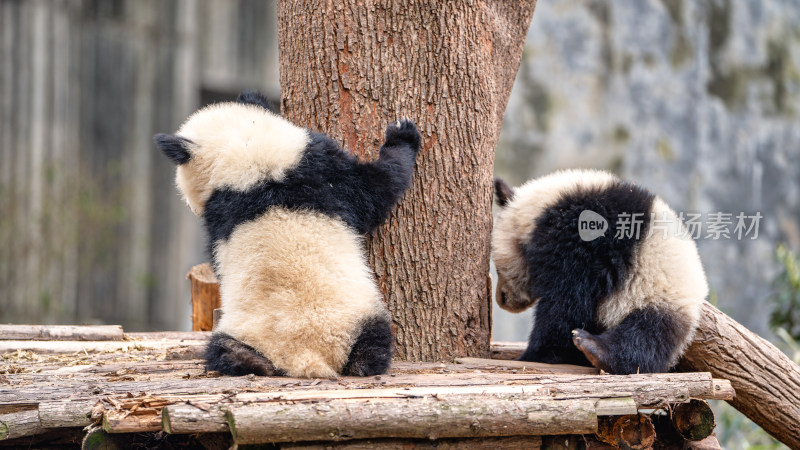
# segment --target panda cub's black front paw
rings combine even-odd
[[[407,145],[411,147],[415,154],[419,151],[421,142],[421,137],[414,122],[407,118],[402,118],[388,125],[385,134],[385,145],[390,146]]]

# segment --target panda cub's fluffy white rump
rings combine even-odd
[[[535,305],[534,326],[522,360],[555,363],[591,364],[610,373],[665,372],[675,364],[692,338],[698,323],[701,304],[709,292],[695,243],[688,238],[678,217],[662,200],[639,186],[623,181],[609,173],[589,170],[568,170],[535,179],[515,189],[496,178],[495,193],[501,209],[494,225],[492,251],[498,274],[497,303],[506,310],[518,312]],[[597,236],[580,234],[581,215],[587,210],[607,221],[607,228]]]
[[[347,154],[331,138],[295,126],[268,110],[266,99],[255,93],[244,93],[236,103],[215,104],[197,111],[182,125],[175,135],[158,135],[155,140],[162,151],[177,165],[176,183],[193,212],[202,217],[209,236],[209,251],[220,282],[223,314],[206,350],[207,368],[231,375],[255,374],[262,375],[283,374],[300,377],[332,377],[338,374],[363,376],[384,373],[390,365],[393,341],[390,318],[365,259],[362,237],[382,223],[410,184],[421,139],[412,121],[403,120],[389,126],[378,160],[364,164]]]

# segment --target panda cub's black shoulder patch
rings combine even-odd
[[[618,180],[603,188],[577,187],[565,193],[536,219],[536,226],[524,250],[525,258],[529,265],[530,284],[536,291],[531,293],[532,298],[583,299],[589,303],[584,307],[593,308],[601,300],[610,294],[624,282],[632,266],[636,246],[646,237],[650,223],[650,213],[655,197],[649,191],[630,183]],[[605,234],[593,240],[582,240],[579,234],[579,217],[583,211],[591,211],[603,217],[608,224]],[[622,227],[632,232],[616,235]],[[627,229],[628,222],[633,226]]]
[[[281,207],[292,210],[310,210],[341,219],[353,229],[362,232],[358,214],[350,206],[360,184],[355,167],[357,160],[340,150],[335,142],[323,134],[311,133],[311,141],[305,150],[298,165],[289,171],[281,181],[266,180],[243,192],[232,189],[216,189],[207,202],[203,218],[209,231],[211,242],[228,239],[236,226],[255,219],[273,207]]]

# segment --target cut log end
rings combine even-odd
[[[677,405],[672,412],[672,422],[676,430],[683,438],[693,441],[700,441],[711,435],[716,425],[713,412],[707,403],[701,400],[694,399],[687,403]]]
[[[192,323],[193,331],[212,331],[214,324],[214,310],[221,307],[220,289],[218,280],[211,267],[208,263],[193,266],[187,276],[191,284],[192,306]]]
[[[655,441],[656,433],[652,422],[649,417],[643,414],[634,415],[603,417],[598,422],[598,430],[596,434],[597,438],[601,441],[619,448],[638,449],[651,449]]]

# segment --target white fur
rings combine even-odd
[[[179,129],[177,135],[188,139],[193,143],[188,146],[192,157],[187,163],[177,166],[176,183],[193,212],[202,216],[205,204],[215,188],[229,188],[243,192],[262,180],[281,180],[286,172],[297,165],[310,139],[307,130],[296,126],[259,106],[239,103],[217,103],[199,110],[189,117]]]
[[[363,320],[378,315],[389,317],[372,274],[366,265],[361,239],[341,222],[318,213],[290,211],[274,207],[256,220],[238,226],[227,242],[221,243],[215,249],[221,281],[222,308],[225,312],[216,329],[252,346],[292,377],[336,377],[346,362]]]
[[[680,238],[686,235],[686,230],[674,212],[660,198],[656,197],[651,211],[655,220],[664,220],[665,233],[660,229],[656,229],[644,239],[636,249],[634,269],[622,288],[616,292],[599,307],[598,316],[600,323],[607,328],[614,327],[633,311],[646,307],[652,307],[662,310],[683,321],[689,326],[691,333],[684,338],[681,345],[672,356],[670,365],[674,365],[688,344],[693,338],[700,316],[700,308],[708,293],[708,287],[702,264],[695,243],[689,238]]]

